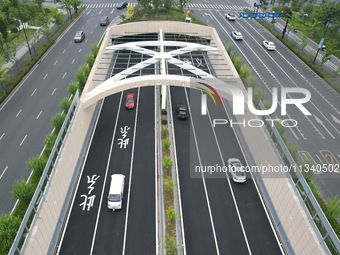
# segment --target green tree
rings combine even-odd
[[[70,5],[72,6],[76,13],[77,13],[79,7],[82,2],[81,0],[68,0],[70,1]]]
[[[180,11],[183,12],[185,6],[189,3],[190,3],[190,0],[178,0],[179,6]]]
[[[4,87],[7,82],[9,81],[10,77],[10,76],[7,72],[8,68],[4,68],[0,66],[0,87],[3,92],[4,93],[6,94]]]
[[[63,2],[62,0],[62,5],[63,7],[67,12],[70,18],[72,18],[72,11],[71,13],[72,7],[72,0],[64,0]]]

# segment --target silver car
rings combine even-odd
[[[242,164],[239,159],[235,158],[231,158],[229,159],[228,160],[228,168],[230,173],[231,173],[233,181],[238,183],[242,183],[246,182],[246,172]]]
[[[75,42],[82,42],[85,38],[85,33],[82,31],[77,31],[75,36],[74,39]]]

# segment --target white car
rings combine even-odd
[[[268,50],[275,50],[276,47],[275,47],[274,43],[270,41],[264,40],[263,42],[263,46]]]
[[[226,18],[229,20],[235,21],[236,19],[236,14],[231,12],[229,12],[226,14]]]
[[[236,40],[242,40],[243,38],[243,36],[241,32],[233,31],[231,33],[232,37]]]
[[[242,183],[246,182],[246,173],[244,168],[242,165],[242,164],[239,159],[235,158],[229,158],[228,161],[228,168],[230,173],[231,173],[233,181],[238,183]]]

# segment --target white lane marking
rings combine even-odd
[[[81,47],[78,52],[80,53],[82,51]]]
[[[52,91],[51,96],[53,96],[55,92],[57,89],[58,88],[56,88]]]
[[[172,120],[171,124],[172,128],[172,134],[173,138],[172,140],[174,152],[173,154],[174,158],[174,162],[176,162],[175,168],[176,170],[176,176],[177,188],[179,205],[179,209],[181,218],[180,217],[181,223],[181,228],[182,242],[183,240],[182,246],[183,254],[186,255],[186,246],[185,237],[184,224],[182,208],[181,194],[180,187],[179,177],[177,161],[177,155],[175,138],[174,131],[174,123]],[[166,87],[168,88],[168,92],[167,93],[169,97],[169,101],[170,109],[173,109],[172,108],[172,102],[170,90],[170,87]],[[173,119],[173,114],[172,110],[170,110],[170,119]]]
[[[321,158],[320,158],[318,154],[316,154],[316,156],[321,163],[323,164],[324,163]]]
[[[220,254],[219,249],[217,238],[215,230],[213,216],[211,211],[210,202],[208,194],[204,176],[203,172],[201,172],[203,185],[209,214],[210,220],[211,225],[214,239],[216,250],[218,255]],[[195,144],[196,150],[198,156],[199,164],[202,165],[201,160],[200,154],[197,141],[195,129],[191,112],[189,101],[187,93],[187,91],[185,88],[186,99],[190,116],[190,122],[191,124],[194,137]]]
[[[122,255],[126,254],[125,253],[126,242],[127,230],[128,223],[129,207],[130,198],[131,188],[132,177],[133,169],[134,153],[135,145],[136,131],[138,118],[139,102],[140,90],[140,86],[139,88],[138,86],[137,108],[136,106],[135,120],[134,129],[133,140],[131,156],[130,170],[130,174],[128,191],[127,204],[126,215],[124,233],[123,244],[123,248]]]
[[[154,135],[155,141],[154,147],[155,163],[154,161],[155,167],[155,225],[156,241],[155,254],[158,254],[159,241],[158,236],[159,232],[158,231],[158,156],[159,156],[157,152],[158,152],[157,143],[158,145],[158,136],[157,132],[154,132],[155,137]],[[158,103],[157,90],[155,85],[154,90],[154,131],[158,130],[158,133],[160,130],[158,129],[157,122],[157,112],[156,107],[158,107],[157,101]]]
[[[268,52],[269,51],[265,49],[261,46],[262,51],[265,52],[265,53],[276,65],[288,78],[296,87],[299,87],[291,77],[287,73],[274,59]],[[304,115],[307,120],[321,136],[323,136],[321,132],[319,130],[310,119],[308,116]],[[247,33],[252,39],[260,45],[252,35],[244,26],[239,23],[239,24]],[[253,52],[255,56],[259,59],[261,63],[265,66],[265,64],[264,63],[251,47],[250,47],[248,43],[246,43],[248,46]],[[282,88],[284,87],[274,74],[270,72],[271,75],[273,76],[280,86]],[[249,22],[246,22],[246,24],[252,28],[254,30],[263,38],[264,38],[256,29],[251,26]],[[315,106],[312,102],[313,101],[308,101],[311,103]],[[276,49],[275,52],[278,52]],[[265,68],[269,69],[268,67]],[[287,116],[289,116],[288,113]]]
[[[296,67],[281,54],[279,50],[275,50],[287,63],[287,64],[291,66],[291,68],[297,72],[317,93],[318,94],[338,113],[340,112],[327,100],[325,98],[318,90],[316,90],[314,86],[298,71]],[[276,61],[269,53],[265,50],[266,53],[269,57],[281,70],[291,81],[296,87],[300,87],[291,77]],[[329,120],[322,112],[313,102],[314,101],[309,101],[315,108],[327,121],[340,135],[340,131],[336,129],[333,125]],[[253,30],[260,36],[264,39],[266,38],[260,33],[248,22],[245,24],[248,24],[251,28]],[[255,40],[255,38],[241,25],[242,28],[245,29],[250,36]],[[308,116],[307,118],[309,122],[310,121]],[[325,130],[329,133],[328,129]],[[314,124],[310,122],[310,124],[314,125]]]
[[[66,50],[64,50],[63,49],[62,54],[64,54]]]
[[[8,168],[8,167],[7,165],[0,176],[0,180],[2,178]]]
[[[40,119],[39,118],[42,113],[42,111],[39,111],[41,112],[37,115],[36,119]]]
[[[31,96],[33,96],[35,93],[37,89],[36,89],[32,92]]]
[[[87,160],[88,154],[91,146],[88,146],[83,162],[82,168],[79,176],[82,177],[83,172],[85,164]],[[98,122],[100,114],[98,114],[96,119],[95,122],[93,130],[91,134],[91,138],[90,139],[89,144],[92,144],[92,142],[94,135]],[[70,209],[71,208],[73,208],[74,203],[77,193],[79,186],[79,185],[81,178],[78,178],[78,180],[76,186],[76,191],[73,196]],[[66,230],[66,227],[65,227],[62,234],[58,247],[57,254],[59,254],[61,249],[62,245]],[[72,210],[69,210],[65,224],[67,227],[69,220]],[[105,100],[106,99],[102,100],[100,107],[99,112],[101,112],[101,109]],[[102,186],[104,186],[103,189],[105,188],[105,185]]]
[[[49,75],[47,74],[49,73],[45,74],[46,75],[42,78],[45,79],[47,79],[45,78]]]
[[[93,250],[96,237],[96,233],[97,231],[100,214],[101,210],[100,210],[103,199],[107,176],[109,169],[113,147],[115,140],[116,132],[118,124],[118,120],[120,115],[120,110],[122,103],[123,92],[121,92],[120,103],[119,102],[118,112],[116,117],[115,126],[113,132],[112,137],[109,154],[108,155],[106,170],[105,171],[104,182],[101,195],[98,212],[97,214],[96,221],[94,229],[92,241],[91,245],[90,254],[93,254]],[[100,115],[101,114],[98,114],[98,119]]]
[[[0,138],[0,140],[4,137],[5,133],[3,133]]]
[[[72,65],[75,61],[75,60],[74,58],[71,63]]]
[[[340,154],[338,154],[337,155],[340,159]]]
[[[270,93],[272,94],[271,89],[267,83],[264,80],[261,74],[257,70],[252,63],[243,52],[239,46],[237,45],[239,44],[235,44],[235,45],[240,52],[247,61],[259,78],[263,83]],[[225,32],[232,41],[233,39],[223,26],[218,20],[212,12],[210,10],[210,12],[220,26]],[[275,76],[264,63],[261,59],[262,58],[258,58],[258,59],[263,65],[266,69],[279,84],[281,84],[280,83]],[[300,129],[297,127],[296,127],[300,134],[303,138],[305,140],[307,139]],[[246,43],[251,51],[258,57],[254,51],[249,45],[247,42],[243,42]],[[291,119],[290,115],[287,112],[287,116]],[[231,25],[230,26],[234,29],[232,30],[237,30]],[[225,17],[219,13],[220,16]],[[279,103],[278,103],[279,105],[281,104]]]
[[[21,147],[27,137],[27,135],[25,135],[25,136],[21,142],[20,145]]]
[[[62,77],[63,80],[65,76],[66,76],[67,72],[66,71]]]
[[[272,230],[274,234],[282,255],[286,254],[285,253],[282,246],[282,243],[281,243],[275,228],[274,227],[272,220],[272,219],[269,215],[266,205],[262,198],[262,196],[258,188],[256,181],[254,181],[254,178],[252,173],[250,173],[252,177],[253,184],[255,185],[257,192],[262,204],[262,206],[266,214],[268,220],[271,226]],[[247,164],[248,166],[249,164],[245,155],[245,153],[242,146],[239,146],[239,147],[242,152],[242,154]],[[238,136],[235,131],[234,128],[232,128],[234,135],[235,136],[238,143],[240,145],[241,143]],[[223,107],[226,114],[229,119],[231,119],[229,115],[225,105],[223,101]]]
[[[249,244],[246,232],[245,231],[243,223],[242,218],[239,211],[237,202],[234,194],[233,189],[231,185],[229,177],[226,171],[226,178],[228,182],[229,189],[230,189],[233,200],[238,217],[239,221],[246,244],[249,254],[252,254]],[[223,164],[223,166],[227,166],[226,165],[224,161],[217,136],[213,127],[212,124],[211,116],[210,115],[209,110],[207,110],[208,114],[208,116],[211,126],[214,136],[215,140],[220,156],[220,158]],[[201,93],[203,93],[202,91]]]
[[[17,112],[16,117],[18,117],[22,110],[21,108],[18,113]]]
[[[314,114],[314,116],[317,122],[318,123],[326,130],[333,139],[335,139],[335,138],[332,133],[328,130],[321,119],[319,118]]]
[[[58,61],[57,59],[54,64],[55,66],[58,62]]]
[[[340,120],[336,118],[336,117],[331,114],[330,114],[333,119],[335,123],[340,124]]]

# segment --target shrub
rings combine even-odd
[[[170,206],[166,211],[167,218],[170,222],[174,222],[176,218],[176,212],[174,208],[172,207],[174,206]]]
[[[165,240],[165,244],[166,254],[169,255],[174,255],[178,254],[177,249],[176,239],[175,237],[168,234],[167,233]]]
[[[50,133],[46,136],[44,140],[45,144],[46,148],[45,146],[45,152],[44,150],[45,155],[49,155],[51,152],[57,138],[57,133],[55,132],[51,132],[53,133]]]
[[[26,162],[27,166],[31,168],[34,173],[40,177],[42,174],[44,170],[46,165],[47,159],[45,156],[41,156],[41,157],[38,155],[33,157],[28,161]]]
[[[262,91],[263,90],[255,89],[253,93],[253,103],[255,107],[256,108],[257,108],[261,100],[263,100],[264,96],[264,92]]]
[[[19,217],[10,215],[8,214],[4,214],[0,216],[0,254],[8,254],[9,251],[12,245],[14,239],[16,235],[21,223],[21,219]]]
[[[162,165],[165,170],[170,170],[172,166],[173,163],[172,162],[169,156],[166,156],[163,158]]]
[[[168,126],[165,125],[161,126],[161,133],[163,138],[166,137],[167,133],[167,127]]]
[[[58,133],[62,126],[66,116],[64,113],[58,113],[53,117],[52,118],[52,125],[54,126],[57,131],[57,133]]]
[[[173,191],[173,181],[170,179],[166,179],[168,180],[164,180],[163,184],[165,192],[170,193],[174,192]]]
[[[68,112],[69,109],[72,103],[72,102],[69,98],[65,97],[59,102],[59,106],[65,113]]]
[[[298,158],[298,147],[291,143],[292,142],[287,142],[287,144],[286,145],[289,151],[295,162],[297,162]]]
[[[168,139],[163,139],[163,145],[165,150],[169,150],[171,143],[172,142]]]
[[[68,92],[73,95],[74,95],[79,88],[79,86],[78,82],[71,82],[69,83]]]
[[[12,191],[11,192],[14,198],[21,200],[24,204],[28,205],[30,202],[33,196],[36,187],[31,183],[30,182],[26,183],[27,182],[23,179],[20,180],[15,182],[12,187]]]
[[[228,52],[229,56],[232,50],[232,44],[233,43],[229,42],[226,47],[226,51]]]

